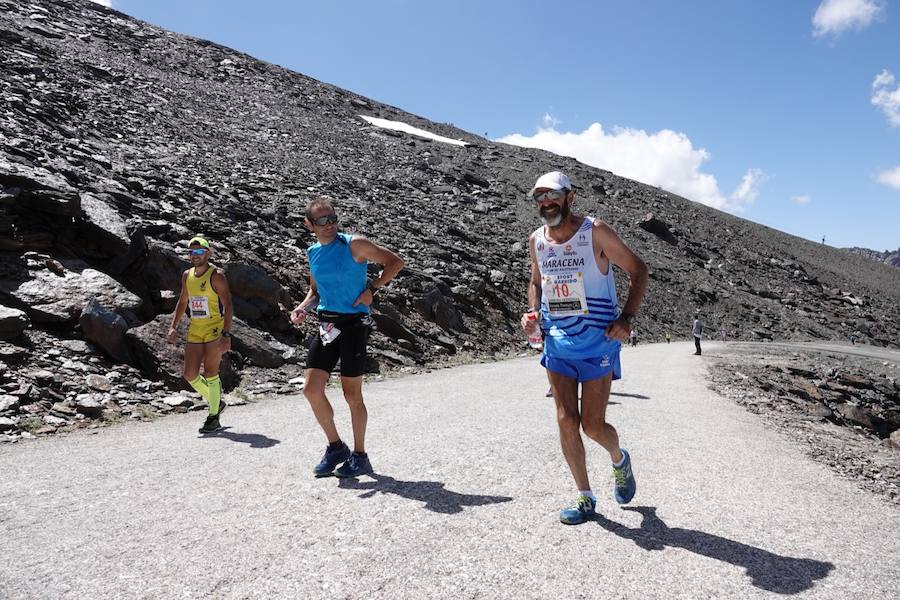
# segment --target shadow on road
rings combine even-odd
[[[199,436],[202,438],[212,439],[217,438],[225,438],[238,443],[246,443],[252,448],[270,448],[280,443],[280,440],[270,438],[264,435],[251,433],[233,433],[229,431],[230,427],[223,427],[216,432]]]
[[[398,480],[386,475],[372,473],[371,477],[375,481],[360,481],[349,478],[339,480],[339,487],[345,489],[366,490],[359,498],[369,498],[378,493],[393,494],[409,499],[425,502],[425,509],[444,514],[453,514],[461,512],[464,506],[479,506],[511,501],[512,497],[474,495],[462,494],[445,489],[445,483],[433,481],[406,481]]]
[[[632,540],[640,547],[646,550],[662,550],[666,547],[676,547],[738,566],[743,567],[755,587],[782,594],[795,594],[811,588],[816,580],[825,578],[834,567],[832,563],[806,559],[781,556],[755,547],[701,531],[668,526],[657,516],[655,507],[626,507],[623,509],[640,513],[643,518],[640,528],[630,528],[610,520],[598,513],[595,519],[603,528],[623,538]]]
[[[610,392],[610,396],[616,396],[633,398],[642,399],[651,399],[648,396],[640,394],[623,393],[615,392]]]

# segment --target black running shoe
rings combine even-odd
[[[324,477],[330,475],[334,472],[336,466],[350,458],[351,452],[345,443],[341,442],[339,446],[335,448],[327,447],[321,460],[314,468],[314,475],[317,477]]]
[[[222,428],[219,421],[219,414],[215,415],[209,415],[202,426],[198,431],[203,434],[212,433]],[[221,414],[221,407],[219,412]]]
[[[333,473],[340,478],[354,478],[362,475],[374,473],[368,457],[367,454],[361,454],[354,451],[345,463],[336,469]]]

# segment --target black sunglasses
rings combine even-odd
[[[567,195],[568,190],[552,190],[531,194],[528,195],[527,199],[537,204],[539,204],[546,200],[557,200],[564,199]]]
[[[331,213],[311,220],[312,224],[319,226],[323,226],[327,224],[333,224],[337,222],[338,218],[335,213]]]

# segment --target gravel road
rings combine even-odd
[[[312,478],[310,471],[325,443],[302,396],[278,397],[228,409],[222,420],[229,428],[217,436],[199,437],[200,413],[0,446],[0,594],[2,598],[550,598],[750,598],[794,596],[798,598],[896,598],[900,589],[900,511],[806,457],[799,447],[705,386],[706,357],[692,357],[693,345],[686,342],[623,349],[624,380],[614,383],[609,416],[633,457],[639,492],[625,509],[613,503],[609,459],[598,446],[589,446],[589,466],[599,497],[597,520],[575,527],[559,524],[557,511],[574,498],[573,484],[558,447],[555,413],[536,357],[461,367],[365,385],[370,415],[369,450],[377,475],[354,481]],[[339,429],[350,438],[348,411],[333,389]]]

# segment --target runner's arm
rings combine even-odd
[[[211,282],[213,289],[219,297],[222,304],[224,321],[223,327],[223,331],[231,332],[232,328],[233,312],[233,303],[229,285],[224,274],[217,270],[211,277]]]
[[[319,299],[317,289],[317,283],[310,272],[310,283],[308,291],[304,299],[292,310],[290,317],[290,321],[295,324],[299,324],[304,321],[309,310],[318,305]]]
[[[170,327],[167,333],[167,340],[171,343],[175,343],[177,335],[177,330],[178,324],[181,318],[185,313],[188,301],[186,282],[188,274],[187,269],[182,276],[181,289]]]
[[[534,248],[534,236],[529,237],[529,247],[531,270],[531,274],[527,293],[529,310],[521,317],[521,326],[526,333],[530,334],[536,325],[536,321],[528,318],[529,313],[540,313],[540,307],[542,292],[542,287],[540,274]]]
[[[631,328],[631,324],[625,319],[625,315],[636,315],[645,293],[648,280],[648,270],[646,265],[637,255],[632,252],[611,227],[602,221],[597,221],[594,226],[595,235],[593,237],[595,255],[604,254],[608,257],[610,264],[609,268],[615,265],[624,270],[630,278],[629,292],[620,317],[608,326],[606,334],[615,339],[626,339]]]
[[[317,283],[310,272],[310,279],[308,292],[303,301],[299,304],[295,310],[299,309],[307,313],[312,307],[317,306],[319,298],[317,288]]]
[[[376,292],[394,278],[406,264],[400,256],[362,236],[354,236],[351,242],[351,254],[356,262],[370,261],[383,266],[381,274],[367,286],[354,302],[353,307],[362,304],[367,306],[371,305],[374,299],[373,290]]]
[[[362,236],[354,236],[351,242],[351,250],[354,260],[361,263],[363,259],[383,266],[382,272],[371,284],[377,291],[397,276],[405,265],[405,261],[400,256],[388,249],[373,242]]]

